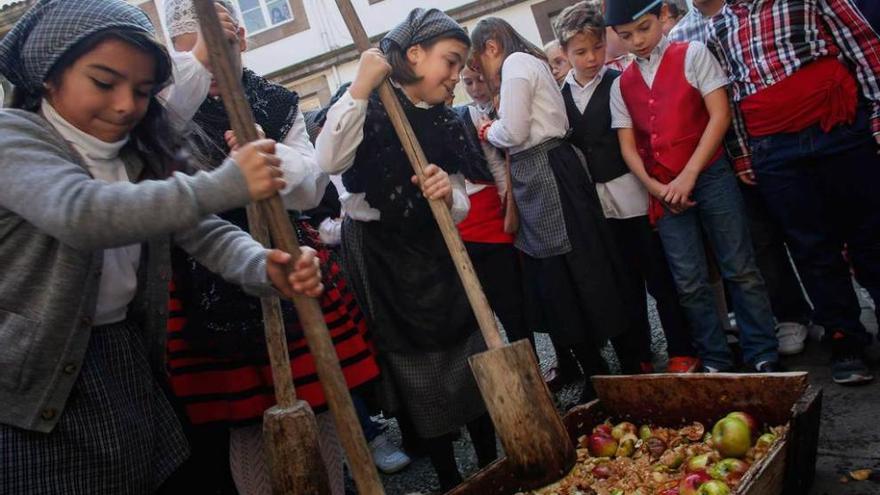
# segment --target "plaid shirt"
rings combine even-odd
[[[855,72],[863,94],[872,104],[871,126],[875,135],[880,132],[880,40],[850,0],[729,0],[719,14],[711,19],[706,44],[715,54],[731,78],[733,101],[738,102],[784,79],[815,60],[825,57],[842,55]],[[735,111],[734,116],[735,141],[726,143],[738,170],[750,168],[750,153],[747,134],[740,111]]]
[[[708,37],[707,28],[710,18],[703,16],[697,9],[693,8],[674,26],[667,36],[670,41],[682,42],[687,41],[698,41],[705,44]]]

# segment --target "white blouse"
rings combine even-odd
[[[500,92],[499,120],[495,121],[486,134],[488,141],[496,147],[506,149],[513,154],[532,148],[553,138],[561,138],[565,136],[569,128],[565,105],[560,89],[547,63],[529,54],[517,52],[507,56],[502,66],[502,82]]]
[[[103,325],[120,322],[126,319],[128,307],[135,295],[137,287],[137,275],[141,252],[141,244],[134,244],[126,246],[104,250],[102,268],[94,320],[94,325]],[[77,128],[62,117],[47,101],[43,100],[41,107],[41,113],[48,121],[75,150],[80,155],[93,179],[109,182],[129,181],[124,162],[119,158],[119,153],[128,141],[128,137],[118,142],[106,143]]]
[[[326,121],[316,141],[315,147],[318,165],[328,174],[339,175],[348,170],[354,163],[356,152],[364,137],[363,128],[365,122],[368,100],[356,100],[347,91],[331,108],[328,112]],[[380,212],[369,205],[364,193],[349,193],[342,185],[342,181],[333,181],[337,187],[344,214],[358,221],[378,221],[381,216]],[[464,177],[460,174],[450,174],[453,191],[453,201],[451,212],[454,221],[459,224],[467,215],[471,205],[466,192]]]
[[[329,183],[329,179],[317,165],[314,148],[309,140],[302,112],[298,110],[291,128],[282,142],[276,145],[276,154],[281,160],[281,166],[286,187],[279,192],[287,209],[294,210],[306,210],[316,207],[320,202]],[[174,68],[174,84],[165,89],[161,95],[176,127],[183,128],[192,120],[202,103],[208,95],[212,78],[211,74],[190,52],[176,53],[172,56]]]

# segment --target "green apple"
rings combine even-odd
[[[710,454],[702,454],[691,458],[688,462],[686,468],[687,472],[694,472],[707,469],[711,461],[710,458]]]
[[[729,487],[723,482],[718,480],[713,480],[702,484],[697,492],[697,495],[729,495],[730,491]]]
[[[615,426],[612,430],[612,435],[615,439],[619,440],[628,433],[635,434],[637,431],[636,427],[633,423],[627,422],[621,422]]]
[[[769,448],[777,439],[777,435],[771,433],[767,433],[762,435],[758,438],[756,443],[756,447],[763,448]]]
[[[651,427],[647,425],[642,425],[639,429],[639,438],[642,440],[647,440],[647,439],[652,437],[653,435]]]
[[[751,434],[753,438],[757,437],[760,430],[760,425],[755,417],[745,412],[741,411],[738,411],[730,413],[725,417],[733,417],[738,418],[745,422],[748,426]]]
[[[744,461],[738,459],[728,458],[720,461],[710,468],[708,472],[714,479],[723,481],[727,483],[732,483],[742,478],[749,468],[749,464]]]
[[[716,423],[713,429],[712,435],[713,445],[723,457],[741,458],[745,456],[751,446],[751,433],[748,424],[744,421],[736,417],[725,417]]]

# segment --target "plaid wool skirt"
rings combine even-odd
[[[154,378],[138,326],[127,321],[93,328],[81,370],[57,425],[49,434],[34,432],[0,424],[0,493],[22,495],[85,495],[152,494],[190,453],[178,421],[162,390]]]

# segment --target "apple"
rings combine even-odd
[[[704,471],[696,471],[698,472],[691,473],[682,478],[679,484],[678,490],[680,495],[698,495],[698,490],[703,484],[712,480],[712,478]]]
[[[748,424],[744,421],[736,417],[725,417],[716,423],[713,429],[713,445],[723,457],[741,458],[745,456],[751,446],[751,434]]]
[[[612,426],[607,423],[603,423],[593,428],[593,434],[599,433],[597,434],[602,434],[606,436],[612,436]]]
[[[635,443],[636,441],[634,435],[630,436],[625,436],[619,443],[616,453],[616,457],[631,457],[635,450]]]
[[[729,483],[733,483],[742,478],[749,468],[749,464],[741,460],[729,458],[720,461],[710,468],[708,472],[713,478]]]
[[[687,472],[696,472],[702,470],[706,470],[711,462],[710,454],[702,454],[691,458],[688,462],[686,468]]]
[[[612,429],[612,435],[614,439],[620,440],[625,435],[629,433],[634,435],[637,431],[636,427],[633,423],[627,422],[621,422]]]
[[[598,479],[608,479],[611,475],[611,471],[610,467],[606,464],[600,464],[594,468],[591,472],[594,477]]]
[[[762,435],[757,439],[756,443],[756,447],[768,449],[777,439],[777,435],[771,433],[767,433]]]
[[[609,435],[605,435],[601,433],[595,433],[588,439],[588,447],[591,454],[595,457],[613,457],[617,451],[618,447],[618,443],[614,438]]]
[[[723,482],[718,480],[713,480],[707,482],[700,486],[699,490],[697,491],[697,495],[729,495],[730,491],[729,487]]]
[[[754,416],[742,411],[738,411],[730,413],[725,417],[731,417],[738,418],[745,422],[748,426],[750,430],[752,437],[756,437],[760,431],[760,425]]]
[[[642,425],[639,429],[639,438],[642,440],[647,440],[647,439],[652,437],[653,436],[652,429],[647,425]]]

